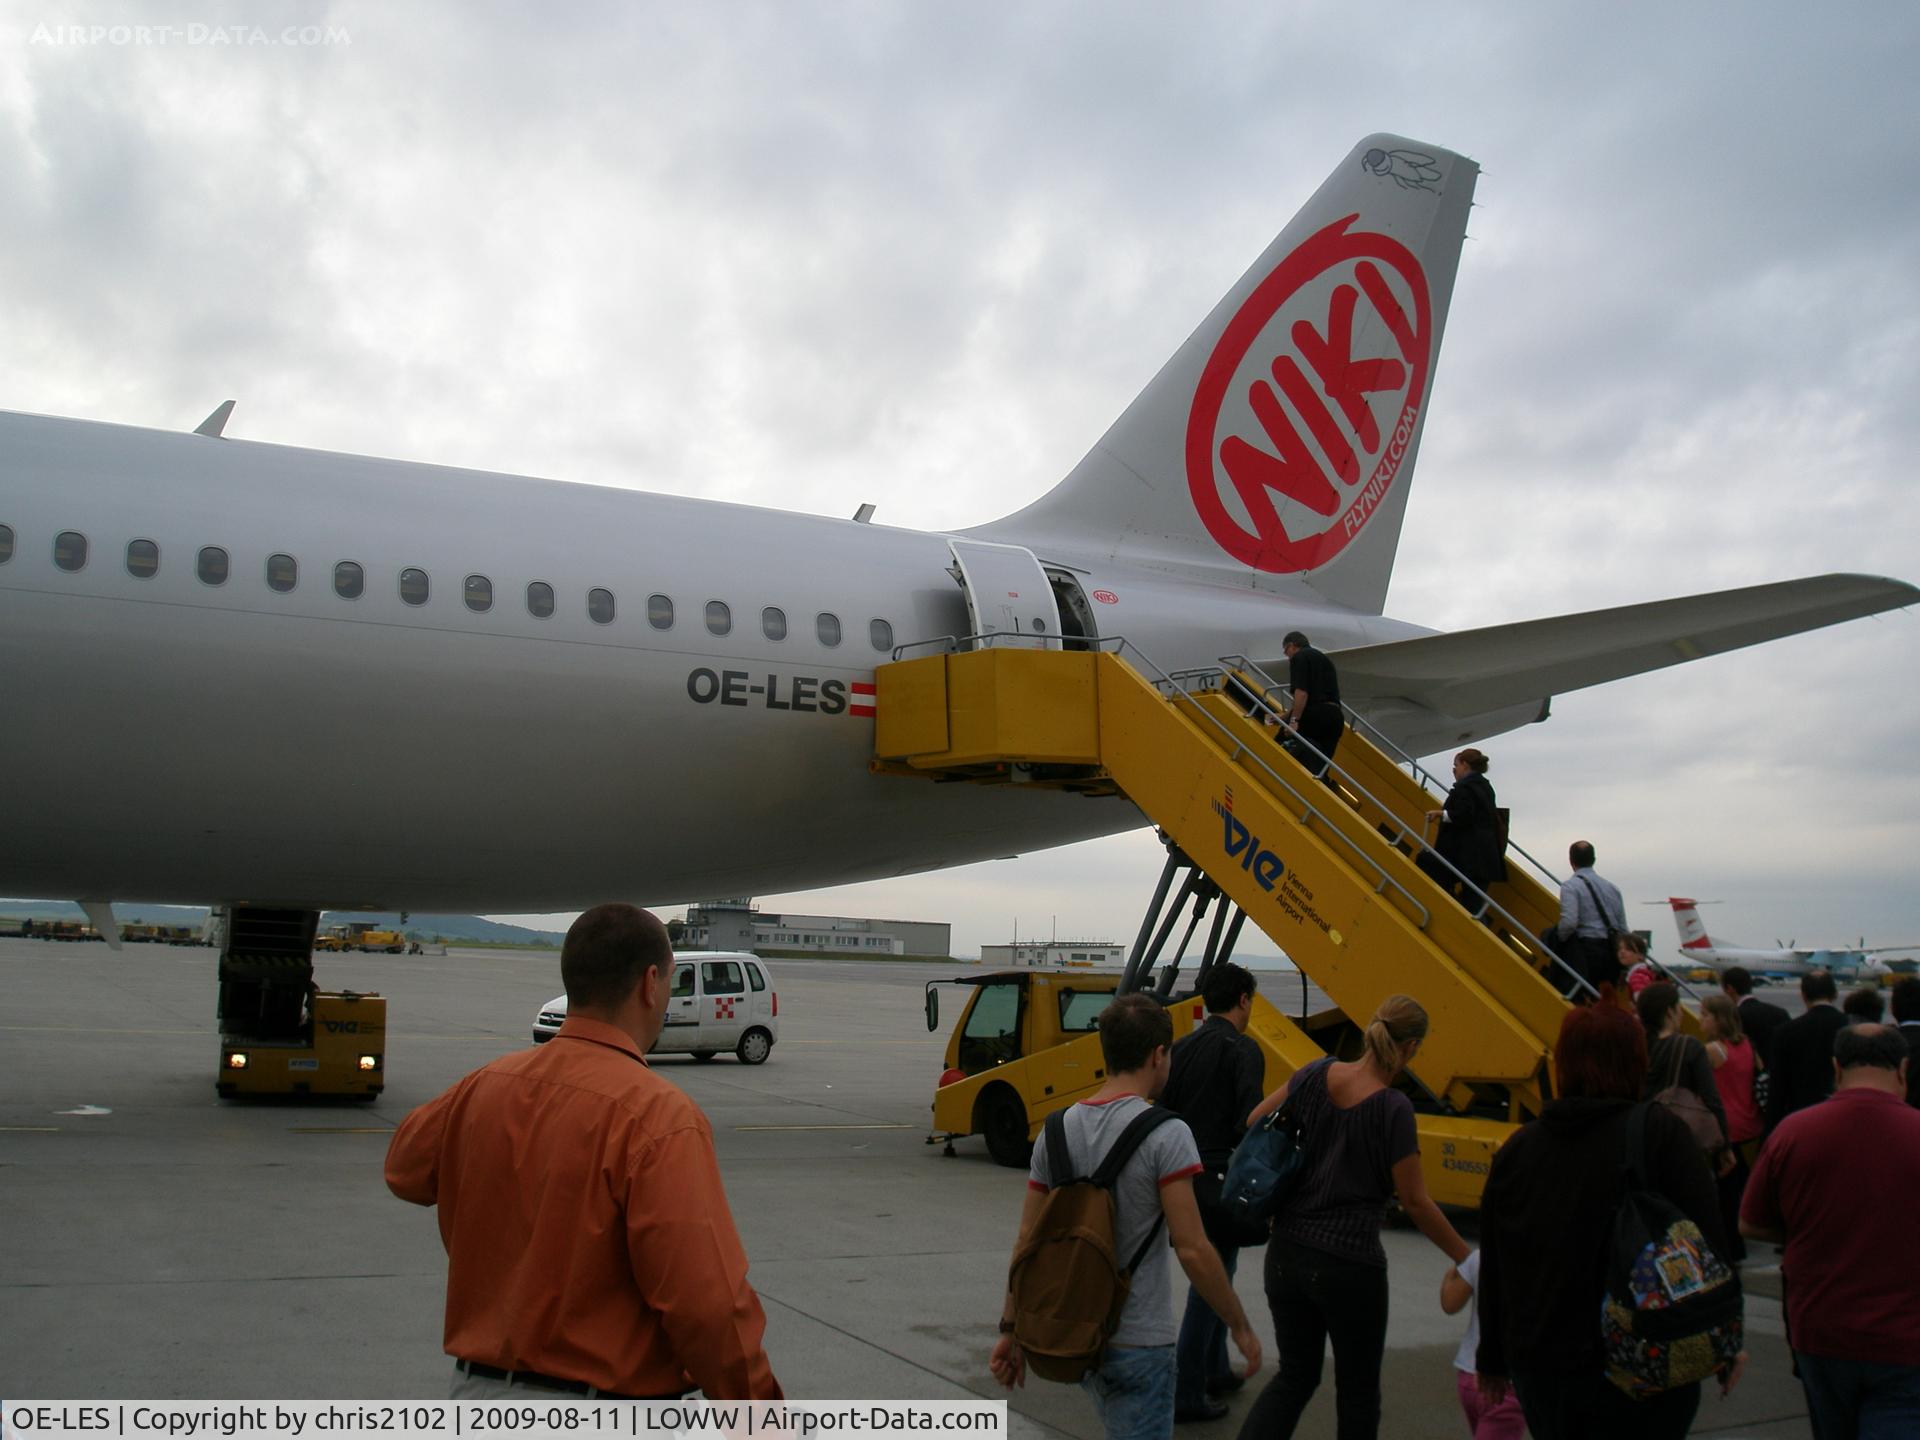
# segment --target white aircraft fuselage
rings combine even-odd
[[[8,495],[4,517],[20,539],[0,573],[5,669],[18,702],[5,708],[11,821],[0,833],[0,883],[8,893],[366,908],[553,910],[615,895],[661,901],[725,893],[762,893],[903,874],[1136,828],[1143,820],[1125,801],[914,783],[871,775],[873,670],[899,645],[969,632],[947,536],[695,500],[90,423],[0,415],[0,453],[34,484]],[[1424,633],[1409,625],[1064,554],[1048,558],[1075,567],[1101,627],[1172,668],[1232,653],[1271,655],[1295,625],[1333,648]],[[227,551],[229,578],[211,586],[195,573],[202,546]],[[86,537],[85,566],[65,572],[53,560],[57,535]],[[158,546],[158,572],[138,579],[125,562],[132,540]],[[335,565],[361,566],[365,592],[350,600],[334,592]],[[270,555],[297,561],[295,584],[282,594],[266,582]],[[426,573],[427,603],[403,603],[399,576],[410,568]],[[491,582],[492,608],[476,613],[463,601],[469,575]],[[552,616],[529,613],[531,582],[554,588]],[[716,600],[730,607],[730,633],[710,633],[705,611]],[[589,618],[588,592],[613,595],[611,624]],[[652,596],[672,600],[670,628],[649,622]],[[786,638],[768,639],[762,611],[782,611]],[[821,642],[820,615],[838,619],[839,643]]]

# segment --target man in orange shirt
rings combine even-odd
[[[665,929],[652,913],[612,903],[585,912],[568,931],[561,959],[569,1016],[552,1043],[496,1060],[409,1115],[394,1135],[384,1169],[389,1188],[403,1200],[436,1207],[449,1264],[444,1344],[456,1361],[454,1398],[561,1392],[606,1398],[674,1398],[696,1387],[713,1399],[782,1399],[762,1344],[765,1321],[724,1194],[708,1121],[682,1090],[652,1074],[643,1057],[663,1026],[674,956]]]

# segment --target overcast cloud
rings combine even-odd
[[[1284,6],[812,4],[183,4],[12,5],[0,12],[0,349],[8,408],[185,429],[234,395],[231,435],[844,515],[872,500],[886,523],[953,529],[1018,509],[1064,475],[1361,134],[1388,129],[1463,151],[1483,166],[1387,612],[1441,628],[1473,626],[1840,569],[1920,579],[1913,464],[1920,355],[1920,131],[1912,116],[1920,15],[1911,5]],[[1903,613],[1558,699],[1552,720],[1487,745],[1519,841],[1549,859],[1582,834],[1635,901],[1684,892],[1726,900],[1708,921],[1745,941],[1920,941],[1910,867],[1920,848],[1914,745],[1920,616]],[[765,906],[952,920],[961,954],[1021,931],[1131,938],[1160,856],[1140,834],[966,871],[761,901]],[[1635,912],[1671,948],[1666,916]]]

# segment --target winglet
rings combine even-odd
[[[236,402],[231,398],[220,404],[196,429],[193,433],[222,439],[224,427],[230,417]]]

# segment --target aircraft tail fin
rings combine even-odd
[[[1329,602],[1376,615],[1384,605],[1478,168],[1460,155],[1395,136],[1365,137],[1071,473],[1033,506],[969,533],[1046,552],[1089,554],[1274,591],[1305,585]]]
[[[1698,902],[1692,898],[1669,897],[1668,903],[1672,909],[1679,934],[1682,953],[1713,952],[1715,946],[1707,931],[1696,907]]]

